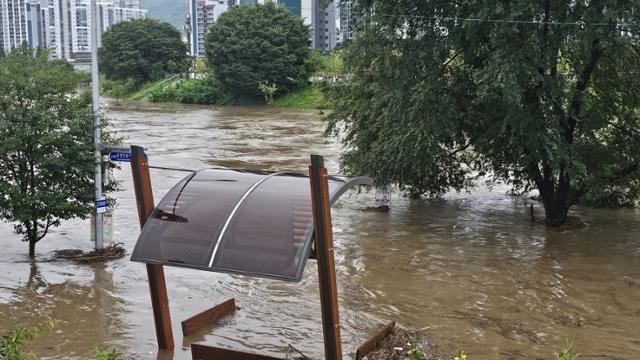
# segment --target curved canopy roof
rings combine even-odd
[[[299,281],[311,249],[313,233],[313,223],[310,180],[307,175],[291,173],[272,173],[222,169],[208,169],[192,174],[181,181],[166,194],[147,221],[137,242],[131,261],[191,268],[208,271],[233,273],[261,277],[275,278],[288,281]],[[332,204],[347,190],[358,185],[372,185],[372,179],[364,177],[352,179],[332,176],[328,178]]]

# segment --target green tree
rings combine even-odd
[[[36,54],[26,46],[14,50],[0,61],[0,219],[14,223],[15,232],[29,242],[29,257],[35,257],[35,244],[43,239],[52,227],[60,226],[61,221],[77,217],[84,218],[91,211],[94,199],[94,189],[93,114],[90,96],[77,94],[80,84],[86,80],[86,75],[76,72],[69,63],[61,61],[49,61],[46,52]]]
[[[120,105],[120,100],[126,97],[132,90],[135,86],[132,79],[125,81],[114,81],[109,92],[110,96],[115,98],[117,107]]]
[[[168,74],[184,73],[189,66],[186,45],[182,40],[180,32],[170,24],[151,19],[137,19],[137,20],[121,22],[111,27],[102,35],[102,46],[99,50],[101,70],[108,79],[115,80],[122,80],[133,79],[139,82],[159,79]]]
[[[246,5],[235,7],[224,13],[210,29],[206,41],[206,53],[209,67],[213,69],[214,74],[225,90],[236,97],[259,98],[262,94],[258,86],[262,82],[275,84],[280,92],[287,92],[307,82],[312,69],[308,62],[310,41],[310,31],[301,18],[293,16],[284,8],[270,3],[266,5]]]
[[[539,190],[549,224],[561,224],[566,221],[570,207],[580,202],[604,205],[631,205],[637,202],[640,192],[640,47],[637,38],[640,20],[640,1],[615,2],[579,0],[426,2],[419,0],[397,2],[362,0],[357,15],[360,36],[352,44],[345,55],[354,80],[332,91],[335,109],[330,121],[330,130],[343,135],[343,140],[350,150],[343,157],[343,167],[355,173],[370,173],[384,183],[396,183],[411,194],[437,196],[452,188],[458,190],[469,187],[477,174],[509,183],[518,191]]]

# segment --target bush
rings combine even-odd
[[[213,76],[209,75],[201,79],[187,80],[179,82],[173,86],[162,88],[158,88],[150,92],[149,97],[150,101],[155,102],[173,102],[189,104],[216,105],[220,105],[227,102],[226,98],[221,90],[220,85]]]

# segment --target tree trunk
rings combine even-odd
[[[568,219],[568,212],[569,208],[567,206],[560,203],[556,201],[553,201],[549,204],[543,200],[546,214],[545,219],[546,223],[550,226],[560,226],[566,223]]]
[[[35,256],[35,249],[36,241],[33,239],[29,239],[29,258],[34,258]]]
[[[571,205],[570,202],[570,190],[571,188],[569,179],[565,176],[561,174],[557,187],[554,179],[548,178],[540,185],[538,187],[543,203],[545,210],[545,221],[550,226],[560,226],[566,223],[568,218],[568,212]]]

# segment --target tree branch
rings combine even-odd
[[[640,170],[640,163],[638,162],[637,162],[617,171],[613,176],[608,179],[608,182],[611,183],[621,180],[634,173]]]
[[[42,235],[38,236],[37,236],[36,243],[43,239],[47,234],[49,230],[52,223],[51,221],[51,217],[48,217],[47,220],[46,224],[43,231]],[[37,233],[35,234],[37,235]]]
[[[600,40],[596,38],[592,42],[589,62],[582,71],[579,77],[573,97],[570,106],[570,112],[568,117],[563,125],[565,139],[569,144],[573,143],[574,136],[574,132],[578,122],[580,113],[582,109],[582,101],[584,97],[584,93],[596,68],[601,55]]]

